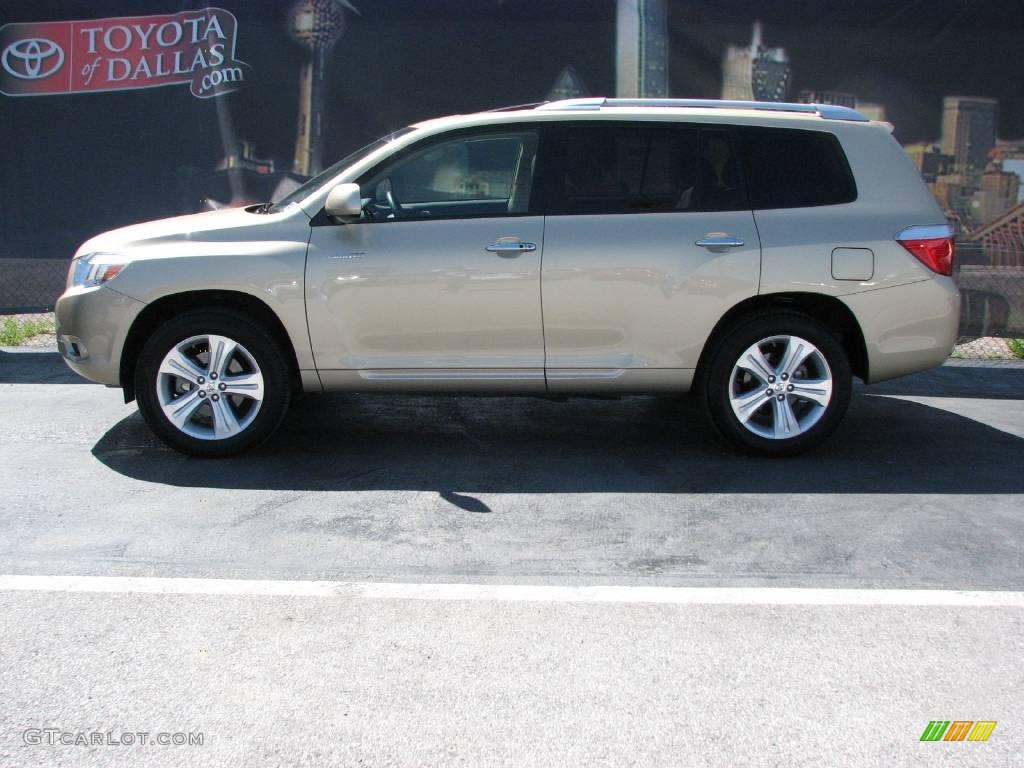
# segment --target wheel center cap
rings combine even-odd
[[[782,392],[785,386],[781,383],[776,383],[774,389],[778,392]]]

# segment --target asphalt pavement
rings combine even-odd
[[[158,443],[119,392],[78,380],[51,351],[0,351],[0,575],[55,578],[30,588],[0,587],[0,766],[203,765],[666,765],[1023,765],[1024,746],[1024,366],[958,364],[856,391],[847,420],[823,449],[798,459],[765,460],[739,456],[720,444],[690,398],[569,399],[333,395],[302,397],[273,441],[248,456],[218,461],[186,459]],[[203,732],[204,744],[188,746],[27,744],[25,730],[51,727],[66,732]],[[921,743],[922,730],[933,720],[998,720],[987,743]],[[261,584],[401,584],[407,593],[357,595],[344,585],[321,593],[278,594]],[[963,590],[1007,596],[1007,602],[957,601]],[[516,599],[495,590],[469,600],[458,588],[515,587]],[[558,591],[579,586],[612,597],[588,600]],[[179,578],[195,588],[163,590]]]

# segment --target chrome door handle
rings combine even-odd
[[[709,236],[694,242],[698,246],[709,248],[722,247],[741,247],[745,244],[743,240],[729,236]]]
[[[537,245],[530,242],[511,241],[507,242],[500,242],[494,243],[485,247],[486,251],[509,257],[518,255],[523,252],[531,252],[537,250]]]

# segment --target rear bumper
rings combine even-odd
[[[924,281],[840,297],[858,319],[865,340],[868,362],[868,384],[929,369],[941,365],[949,356],[958,338],[960,303],[959,292],[952,278],[938,276]]]
[[[71,288],[58,299],[55,309],[58,350],[70,368],[83,377],[108,386],[120,386],[120,359],[127,333],[140,311],[145,307],[144,303],[121,294],[105,286],[87,288]]]

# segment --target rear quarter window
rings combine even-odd
[[[831,133],[818,131],[777,128],[754,128],[744,127],[737,131],[740,138],[740,152],[746,178],[751,207],[756,210],[834,205],[852,202],[857,198],[856,184],[844,152],[837,138]]]

